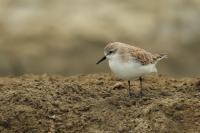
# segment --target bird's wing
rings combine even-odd
[[[143,65],[151,64],[157,61],[157,59],[161,58],[160,57],[160,55],[158,54],[153,54],[149,52],[145,51],[145,50],[140,48],[134,47],[133,49],[129,49],[131,50],[130,52],[132,57]]]

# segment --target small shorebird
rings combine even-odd
[[[130,80],[134,80],[139,78],[140,82],[140,91],[139,95],[141,96],[143,95],[142,90],[142,77],[145,75],[155,72],[157,72],[156,65],[160,60],[167,57],[167,55],[165,54],[153,54],[142,49],[137,47],[122,43],[118,42],[112,42],[114,43],[109,43],[104,49],[104,57],[99,60],[96,64],[98,64],[105,60],[106,59],[108,59],[110,68],[113,73],[118,77],[124,80],[128,80],[128,86],[129,84],[128,91],[128,95],[131,96],[130,87]]]

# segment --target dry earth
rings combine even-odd
[[[189,133],[200,132],[200,78],[185,78],[177,79],[161,75],[149,76],[145,77],[144,82],[144,92],[145,96],[141,98],[133,97],[127,97],[127,83],[117,79],[108,74],[96,74],[92,75],[82,75],[69,77],[44,75],[40,76],[30,75],[26,75],[18,77],[4,77],[0,78],[0,132],[5,133],[13,132],[40,133],[44,132],[55,133],[65,132],[68,133],[82,132],[101,133],[114,133],[118,132],[123,133],[132,132],[136,133],[157,132],[172,132]],[[132,91],[139,87],[139,83],[137,80],[132,86]]]

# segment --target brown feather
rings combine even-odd
[[[115,43],[110,43],[105,47],[105,51],[108,51],[112,49],[116,49],[117,47],[118,51],[116,52],[121,55],[122,61],[126,62],[127,61],[131,58],[135,59],[136,60],[142,64],[143,65],[151,64],[154,63],[165,56],[167,55],[161,54],[153,54],[141,48],[140,48],[130,45],[118,42],[113,42]]]

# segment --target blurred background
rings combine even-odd
[[[52,74],[72,75],[77,74],[82,74],[102,72],[109,72],[107,63],[96,66],[95,63],[103,54],[103,49],[106,44],[110,42],[117,41],[134,45],[145,49],[152,52],[169,53],[169,58],[160,62],[158,68],[160,73],[184,76],[200,76],[200,0],[127,0],[125,1],[119,0],[46,0],[0,0],[0,75],[18,75],[26,73],[41,74],[45,73]]]

